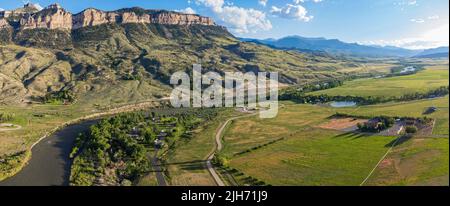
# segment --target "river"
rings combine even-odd
[[[73,125],[68,126],[56,132],[47,138],[44,139],[32,149],[32,155],[31,159],[25,167],[18,173],[14,176],[0,182],[0,186],[65,186],[69,185],[71,161],[69,157],[75,140],[79,133],[87,131],[91,125],[95,124],[99,120],[89,120]]]

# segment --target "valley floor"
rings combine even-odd
[[[397,141],[398,136],[387,136],[371,135],[348,132],[338,130],[317,128],[321,124],[331,120],[327,118],[337,112],[347,112],[355,114],[366,114],[369,108],[361,107],[354,109],[341,109],[327,108],[311,105],[301,105],[285,102],[277,118],[270,120],[263,120],[256,118],[243,119],[235,121],[224,136],[225,147],[222,154],[229,159],[229,166],[237,171],[234,178],[240,180],[241,184],[246,184],[244,176],[260,180],[272,185],[360,185],[392,145],[393,149],[375,170],[373,174],[364,185],[448,185],[448,158],[449,154],[448,127],[443,124],[436,124],[435,134],[439,134],[444,137],[416,136],[410,139]],[[418,113],[429,106],[434,105],[438,102],[442,103],[442,112],[434,115],[441,117],[439,121],[448,122],[448,96],[441,99],[403,103],[406,108],[415,108],[411,110],[398,111],[397,115],[408,115],[412,110]],[[395,104],[377,105],[378,113],[389,112]],[[279,138],[283,139],[267,146],[258,147]]]
[[[237,119],[225,127],[222,140],[223,148],[216,156],[215,161],[220,161],[222,166],[216,164],[215,169],[226,185],[415,185],[449,185],[449,95],[443,97],[405,102],[395,102],[365,106],[342,108],[336,108],[326,105],[297,104],[288,101],[280,102],[278,117],[271,119],[261,119],[256,116]],[[41,137],[70,122],[98,115],[108,115],[155,106],[159,102],[149,101],[141,104],[121,105],[123,107],[99,109],[94,106],[68,105],[40,105],[17,107],[0,107],[0,112],[15,114],[14,119],[7,124],[20,125],[21,129],[0,131],[0,180],[12,175],[25,164],[30,155],[28,151]],[[217,185],[207,169],[206,162],[209,155],[215,151],[215,137],[224,122],[233,117],[245,115],[232,109],[221,111],[217,117],[196,129],[194,138],[178,140],[170,149],[158,152],[158,157],[162,159],[165,180],[170,185]],[[432,131],[425,135],[416,135],[411,138],[402,138],[398,135],[358,133],[351,128],[364,119],[347,119],[337,121],[329,117],[337,113],[368,117],[383,115],[394,117],[429,117],[435,120]],[[142,176],[135,184],[140,185],[159,185],[154,172]],[[444,78],[448,83],[448,64],[446,73],[435,76],[442,84]],[[437,108],[435,112],[428,114],[424,112],[431,107]],[[442,73],[443,68],[433,68]]]

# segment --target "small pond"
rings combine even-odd
[[[336,102],[331,102],[330,105],[332,107],[338,108],[347,107],[353,107],[357,105],[357,103],[352,101],[334,101]]]

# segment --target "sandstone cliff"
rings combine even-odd
[[[76,29],[89,26],[94,26],[109,23],[114,23],[118,21],[118,19],[119,15],[113,12],[105,12],[95,9],[90,8],[92,9],[87,9],[78,14],[74,15],[73,18],[73,29]]]
[[[16,29],[36,29],[40,28],[70,30],[84,27],[115,23],[119,24],[132,23],[158,24],[171,25],[202,25],[211,26],[215,25],[214,21],[210,18],[192,14],[187,14],[169,11],[159,10],[147,10],[140,8],[121,9],[121,10],[109,12],[99,10],[93,8],[87,9],[77,14],[73,15],[57,4],[53,4],[39,11],[37,10],[27,9],[27,12],[4,12],[4,17],[0,16],[0,27],[8,27],[8,21],[5,20],[8,18],[10,22],[19,22],[16,24]],[[28,4],[24,7],[30,7]]]
[[[72,29],[72,14],[66,11],[58,5],[54,4],[38,12],[24,15],[20,20],[20,29],[34,29],[38,28],[55,29],[68,29],[68,30]]]
[[[0,19],[0,29],[8,28],[12,28],[11,27],[8,22],[4,19]]]

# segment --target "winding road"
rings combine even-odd
[[[215,143],[216,141],[215,147],[211,154],[208,157],[206,162],[206,166],[209,172],[218,186],[225,186],[225,184],[219,176],[217,172],[215,171],[214,167],[211,162],[215,155],[217,153],[221,151],[223,147],[222,142],[222,138],[223,132],[228,124],[233,121],[238,119],[256,115],[257,113],[252,113],[252,114],[241,116],[231,118],[225,121],[222,125],[217,132],[215,136]]]

